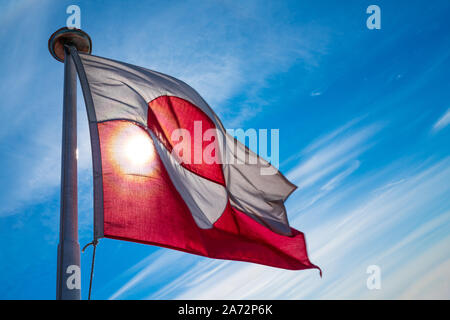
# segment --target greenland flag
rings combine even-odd
[[[304,235],[289,226],[284,202],[296,187],[277,170],[227,133],[217,116],[197,92],[185,83],[167,75],[128,64],[78,52],[72,48],[71,55],[75,62],[84,94],[89,119],[94,173],[94,234],[96,239],[103,237],[155,245],[213,258],[244,261],[293,270],[319,268],[309,261]],[[213,159],[203,159],[205,153]]]

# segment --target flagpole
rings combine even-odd
[[[78,215],[77,166],[77,75],[75,65],[68,49],[69,45],[80,51],[90,53],[92,45],[89,36],[81,30],[75,29],[61,28],[52,35],[49,40],[49,50],[53,57],[59,61],[64,62],[64,84],[63,107],[62,142],[61,175],[60,231],[57,255],[57,285],[56,300],[81,300],[81,294],[80,246],[78,242]]]

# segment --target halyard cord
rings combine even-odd
[[[85,245],[82,250],[83,253],[88,246],[92,245],[93,247],[93,252],[91,268],[90,279],[89,287],[88,300],[91,300],[91,295],[93,276],[94,268],[96,249],[96,247],[98,243],[98,241],[99,240],[95,239],[93,241]]]

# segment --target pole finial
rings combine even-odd
[[[48,41],[48,48],[51,55],[57,60],[64,63],[64,45],[72,45],[76,47],[78,51],[90,54],[92,51],[92,43],[91,39],[88,34],[80,29],[71,29],[64,27],[59,29],[51,35]]]

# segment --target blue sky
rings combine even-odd
[[[286,202],[291,225],[305,233],[311,259],[323,269],[323,278],[314,270],[294,272],[246,263],[214,260],[146,245],[103,239],[98,246],[93,293],[95,299],[230,299],[253,298],[276,299],[357,299],[450,298],[450,35],[448,28],[450,5],[448,1],[245,1],[0,1],[0,178],[0,299],[54,299],[56,290],[56,256],[59,220],[59,193],[63,65],[52,58],[47,49],[47,37],[66,22],[66,6],[77,3],[81,9],[81,26],[93,39],[93,53],[160,71],[182,79],[196,88],[219,115],[227,128],[280,128],[280,168],[299,188]],[[78,116],[79,152],[79,233],[81,246],[92,239],[92,183],[90,149],[84,104],[79,90]],[[366,7],[376,3],[381,9],[381,30],[366,29]],[[368,290],[366,269],[370,264],[381,267],[381,290]],[[82,296],[87,296],[92,248],[82,255]]]

